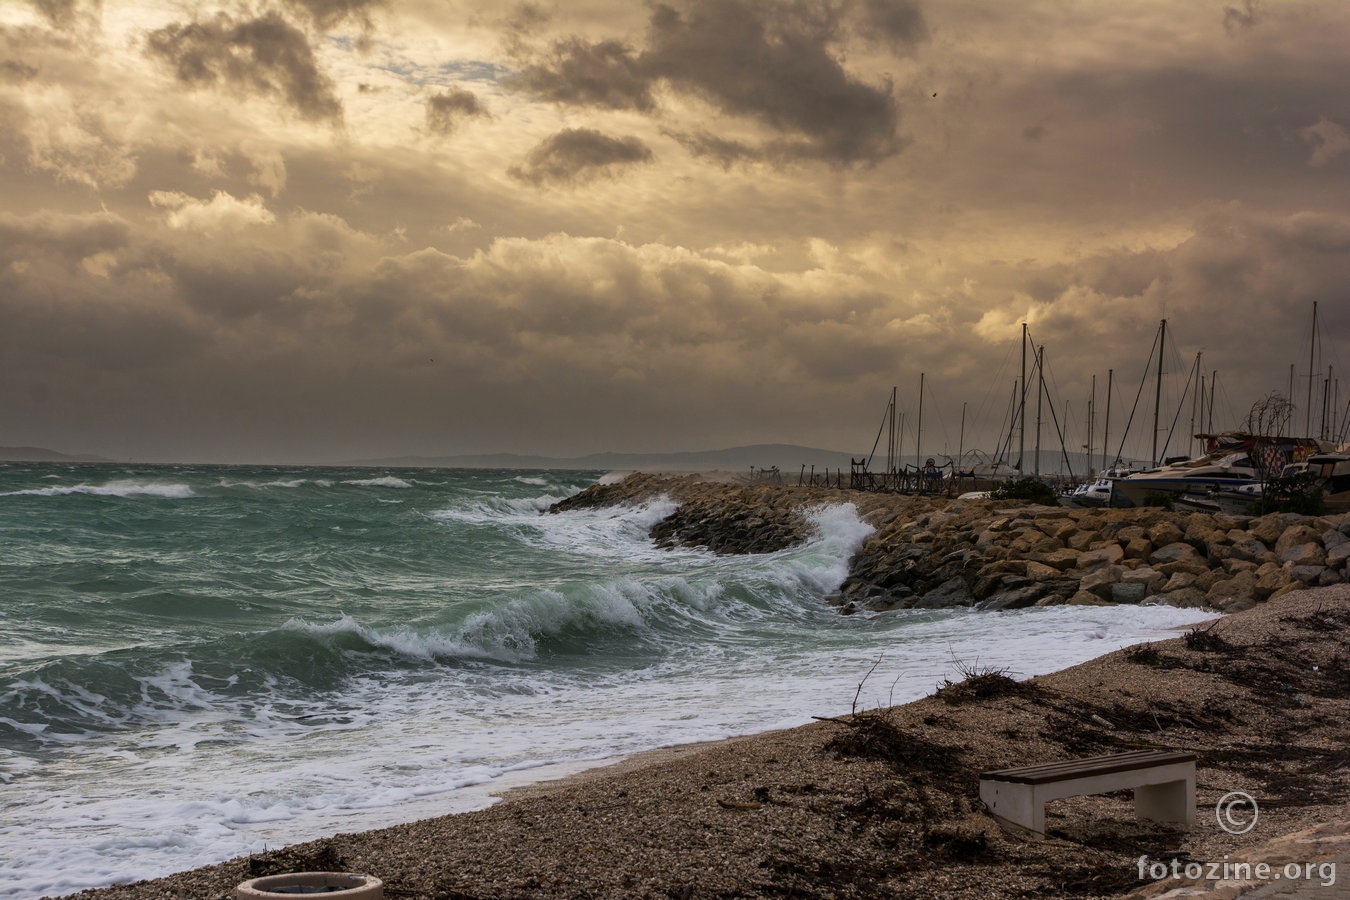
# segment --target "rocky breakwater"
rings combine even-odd
[[[1012,501],[961,501],[854,492],[824,488],[757,485],[737,486],[688,478],[636,474],[614,484],[597,485],[555,505],[550,511],[646,502],[665,495],[679,507],[652,528],[652,536],[661,546],[702,546],[721,553],[773,552],[805,541],[813,530],[808,511],[824,505],[850,503],[874,530],[850,561],[850,573],[831,601],[844,612],[968,606],[998,610],[1064,604],[1160,603],[1235,612],[1296,589],[1346,582],[1350,550],[1350,516],[1318,517],[1274,513],[1260,518],[1155,509],[1093,510],[1030,505]]]

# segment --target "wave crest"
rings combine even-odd
[[[197,496],[191,486],[183,483],[148,482],[131,479],[121,479],[108,482],[102,485],[91,485],[86,483],[68,486],[56,486],[7,492],[0,496],[46,496],[50,497],[74,495],[108,496],[123,498],[146,497],[169,499],[184,499]]]
[[[389,475],[374,478],[346,480],[342,483],[356,486],[404,489],[413,487],[412,483],[399,477]]]

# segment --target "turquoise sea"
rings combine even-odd
[[[823,601],[843,580],[848,558],[869,531],[846,500],[813,512],[817,535],[803,546],[774,554],[733,557],[653,547],[646,530],[674,508],[662,500],[642,507],[542,514],[547,505],[609,475],[597,472],[0,464],[0,877],[16,900],[159,875],[303,840],[484,806],[495,790],[637,751],[786,727],[848,711],[864,678],[860,704],[870,707],[922,697],[961,663],[1003,667],[1023,676],[1052,671],[1204,618],[1198,611],[1143,607],[1061,607],[1004,612],[912,611],[845,618]]]

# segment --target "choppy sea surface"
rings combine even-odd
[[[924,696],[961,664],[1006,667],[1022,677],[1058,669],[1204,618],[1200,612],[1162,607],[1054,607],[1006,612],[912,611],[845,618],[822,601],[845,577],[847,560],[869,531],[846,500],[814,512],[816,535],[802,547],[771,554],[724,558],[693,550],[657,550],[645,535],[674,504],[541,515],[546,506],[605,476],[599,472],[0,464],[0,881],[16,900],[157,876],[303,840],[485,806],[492,791],[572,766],[658,747],[770,730],[848,711],[863,679],[860,706],[873,707]]]

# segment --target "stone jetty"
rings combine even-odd
[[[860,518],[874,529],[851,559],[846,580],[830,601],[845,613],[967,606],[985,609],[1015,609],[1034,605],[1152,603],[1236,612],[1297,589],[1346,583],[1350,543],[1350,515],[1315,517],[1279,513],[1258,517],[1152,509],[1078,509],[993,500],[966,501],[799,486],[737,485],[700,478],[638,473],[612,484],[597,484],[553,506],[549,512],[641,503],[667,497],[678,508],[650,530],[660,546],[703,547],[718,553],[771,553],[808,541],[816,529],[811,513],[823,506],[853,504]]]

